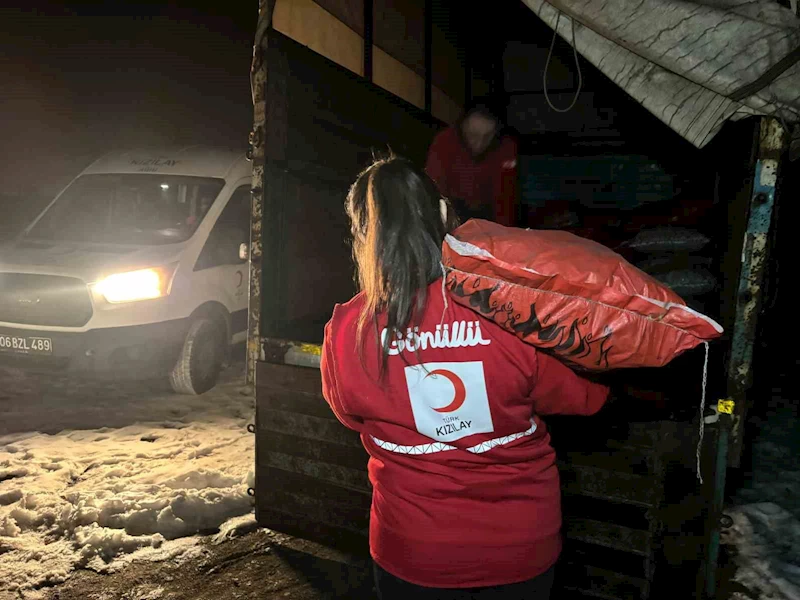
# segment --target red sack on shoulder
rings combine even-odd
[[[722,334],[722,327],[711,319],[689,308],[679,296],[611,250],[599,244],[563,231],[524,230],[506,227],[485,220],[470,220],[445,238],[443,245],[443,263],[447,272],[446,283],[453,299],[492,320],[525,341],[575,365],[595,371],[622,368],[663,366],[680,354]]]

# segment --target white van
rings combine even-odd
[[[242,153],[194,147],[171,151],[138,151],[113,153],[95,162],[74,179],[16,240],[0,248],[0,359],[87,372],[144,377],[162,374],[168,376],[175,392],[198,395],[212,388],[232,345],[246,340],[249,272],[246,256],[250,237],[251,166]]]

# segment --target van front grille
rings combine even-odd
[[[11,273],[0,273],[0,322],[28,325],[65,327],[82,327],[89,321],[93,313],[93,308],[87,285],[79,279],[59,276]]]

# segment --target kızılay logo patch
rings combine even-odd
[[[469,436],[482,433],[492,433],[494,429],[489,404],[483,363],[479,361],[471,362],[441,362],[412,365],[404,368],[411,406],[417,431],[429,438],[444,442],[450,442]]]

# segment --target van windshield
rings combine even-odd
[[[145,174],[92,174],[78,177],[47,210],[26,235],[32,238],[65,241],[81,241],[111,244],[157,245],[185,241],[195,232],[224,185],[224,180],[198,177]]]

